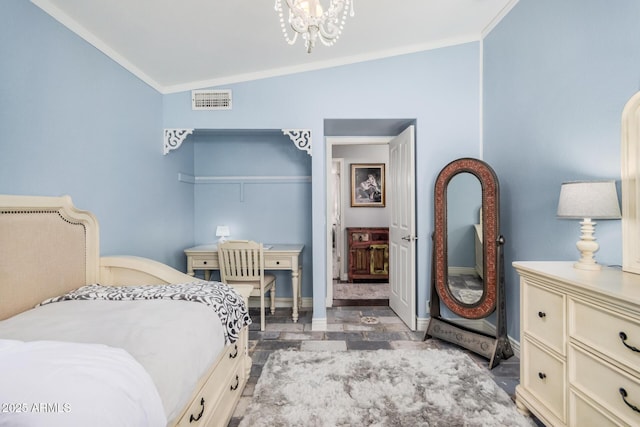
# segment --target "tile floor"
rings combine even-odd
[[[265,332],[261,332],[259,320],[250,326],[249,351],[253,361],[250,377],[228,427],[237,427],[246,409],[251,401],[254,389],[263,367],[271,353],[280,349],[310,350],[314,351],[333,350],[419,349],[428,348],[460,348],[449,343],[435,339],[423,341],[424,332],[411,332],[389,307],[371,306],[348,306],[327,308],[328,331],[311,331],[311,311],[301,311],[298,323],[292,323],[290,316],[290,309],[278,308],[275,315],[267,315]],[[519,381],[519,361],[515,355],[490,371],[497,384],[513,397],[515,388]],[[489,368],[487,360],[463,349],[459,349],[469,354],[481,367]],[[250,310],[253,319],[259,319],[259,311]]]

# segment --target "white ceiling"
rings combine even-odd
[[[158,91],[168,93],[221,85],[369,60],[480,40],[519,0],[354,0],[355,17],[347,19],[342,35],[334,46],[327,47],[319,43],[309,55],[300,39],[292,46],[287,44],[282,34],[278,15],[274,9],[274,0],[31,0],[38,6]]]

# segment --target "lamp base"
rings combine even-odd
[[[595,271],[603,269],[601,268],[603,267],[599,264],[595,263],[584,263],[580,261],[577,262],[573,264],[574,269],[588,270]]]
[[[581,240],[576,243],[576,245],[581,254],[581,259],[573,265],[575,269],[588,270],[601,270],[602,266],[597,263],[594,257],[595,252],[600,248],[594,236],[595,228],[596,223],[589,218],[585,218],[581,223]]]

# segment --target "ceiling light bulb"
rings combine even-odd
[[[318,17],[322,16],[324,12],[322,6],[318,0],[298,0],[296,3],[298,7],[304,10],[307,15],[314,17]]]

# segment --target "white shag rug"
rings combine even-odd
[[[492,379],[489,373],[477,365],[466,354],[451,350],[430,349],[426,350],[396,350],[321,352],[282,350],[273,353],[265,364],[255,389],[253,398],[241,422],[240,427],[280,426],[329,427],[339,426],[478,427],[496,426],[531,427],[536,425],[531,419],[519,413],[509,396]]]

